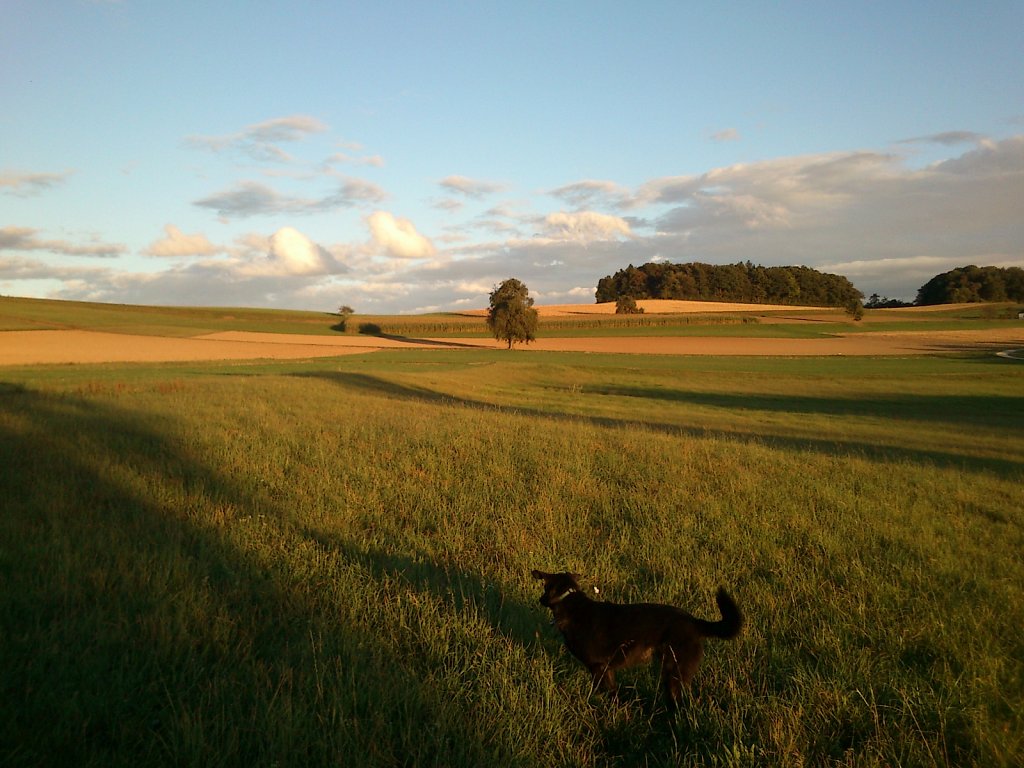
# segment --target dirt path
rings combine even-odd
[[[279,359],[298,359],[365,353],[381,349],[416,348],[452,349],[467,348],[501,349],[505,346],[489,339],[410,339],[363,336],[315,336],[238,332],[222,332],[194,338],[169,338],[71,330],[67,331],[14,331],[0,333],[0,365]],[[820,339],[679,337],[543,338],[526,347],[530,350],[679,355],[838,356],[918,355],[983,350],[994,352],[1024,347],[1024,328],[1007,328],[998,330],[853,334]]]

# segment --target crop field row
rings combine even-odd
[[[307,311],[196,307],[154,307],[0,297],[0,331],[87,329],[131,334],[184,337],[227,331],[334,336],[343,335],[389,335],[401,337],[488,337],[485,316],[451,313],[408,315],[353,315],[344,320],[337,314]],[[629,315],[574,313],[547,314],[542,307],[538,331],[539,336],[691,335],[805,338],[839,333],[874,332],[921,328],[949,330],[1003,327],[1016,318],[1019,307],[1012,305],[958,306],[943,310],[867,310],[863,322],[855,322],[841,310],[831,309],[797,312],[750,312],[660,313]]]
[[[323,335],[354,334],[443,337],[448,336],[487,336],[485,316],[451,313],[408,315],[353,315],[345,319],[332,313],[252,309],[127,306],[0,297],[0,330],[40,330],[81,328],[138,334],[185,336],[222,331],[243,331]],[[604,332],[610,330],[643,333],[653,330],[755,323],[756,317],[739,313],[712,313],[706,314],[601,315],[541,316],[541,326],[544,331]]]
[[[0,627],[0,763],[7,765],[486,765],[537,766],[742,765],[1013,766],[1024,759],[1024,439],[1024,367],[1000,358],[828,359],[684,358],[483,351],[398,351],[305,363],[61,366],[0,370]],[[713,619],[716,586],[729,588],[747,617],[736,641],[713,642],[681,713],[669,714],[651,670],[624,674],[618,699],[590,694],[588,677],[549,625],[529,569],[572,569],[614,601],[666,601]]]

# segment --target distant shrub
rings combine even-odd
[[[359,334],[368,335],[382,335],[382,329],[379,324],[370,322],[360,323],[358,330]]]
[[[638,306],[634,297],[626,295],[622,295],[617,298],[615,312],[617,314],[644,314],[644,309]]]
[[[900,308],[911,307],[914,303],[896,299],[891,299],[875,293],[869,297],[867,302],[863,306],[868,309],[879,309]]]

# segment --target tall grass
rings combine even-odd
[[[1023,368],[999,359],[847,360],[701,360],[482,352],[411,352],[278,365],[111,366],[0,371],[0,659],[0,762],[11,765],[985,765],[1019,765],[1024,735],[1024,613]],[[619,700],[590,696],[588,678],[551,629],[528,575],[532,567],[579,570],[611,600],[664,600],[712,617],[714,587],[725,584],[747,615],[746,630],[737,641],[713,643],[682,713],[669,715],[650,671],[625,675]]]

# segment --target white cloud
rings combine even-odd
[[[239,238],[238,247],[232,250],[233,257],[225,262],[207,262],[206,266],[213,266],[243,278],[282,276],[280,277],[320,277],[347,271],[330,252],[293,227],[281,227],[268,238],[253,233]]]
[[[896,143],[904,144],[923,143],[931,143],[949,146],[964,143],[979,143],[984,137],[980,134],[970,131],[947,131],[926,136],[916,137],[902,140]]]
[[[385,163],[383,158],[379,155],[354,156],[346,153],[335,153],[326,159],[322,164],[325,169],[330,168],[336,164],[355,165],[377,167],[384,167]]]
[[[589,211],[575,213],[557,212],[545,217],[543,223],[543,235],[554,240],[569,240],[582,243],[604,240],[612,240],[622,237],[631,237],[632,233],[629,224],[620,217]]]
[[[643,207],[649,205],[685,201],[701,188],[701,176],[668,176],[650,180],[641,185],[631,199],[631,207]]]
[[[334,197],[327,200],[333,200],[340,206],[347,206],[362,203],[378,203],[387,199],[388,195],[382,188],[371,182],[356,178],[346,178]]]
[[[67,171],[60,173],[20,173],[12,171],[0,172],[0,189],[17,196],[26,197],[36,195],[62,184],[75,172]]]
[[[998,142],[987,139],[979,140],[977,148],[957,157],[936,164],[930,169],[937,172],[954,174],[965,177],[989,176],[994,177],[1018,177],[1024,173],[1024,134]]]
[[[291,162],[291,156],[276,144],[297,142],[305,139],[309,135],[326,131],[328,127],[318,119],[304,115],[293,115],[287,117],[275,118],[248,126],[235,133],[216,136],[191,136],[186,138],[186,143],[192,146],[217,152],[228,150],[240,152],[257,161]]]
[[[176,226],[169,224],[164,227],[166,235],[163,239],[155,241],[146,249],[145,254],[161,257],[178,257],[210,255],[221,249],[215,246],[202,234],[185,235]]]
[[[126,245],[103,243],[94,238],[90,244],[77,244],[62,240],[48,240],[37,237],[37,230],[23,227],[7,226],[0,229],[0,251],[27,251],[40,250],[62,255],[98,257],[104,258],[115,257],[127,252]]]
[[[868,260],[858,260],[820,265],[823,269],[853,277],[897,271],[908,273],[928,273],[929,277],[952,268],[951,262],[948,257],[927,256],[912,256],[901,258],[883,258]]]
[[[497,183],[471,179],[467,177],[458,175],[451,175],[439,182],[440,186],[450,192],[456,193],[472,199],[479,199],[491,194],[502,191],[505,187]]]
[[[444,211],[453,214],[459,212],[465,207],[465,203],[463,201],[453,198],[442,198],[431,203],[432,207],[438,210]]]
[[[219,192],[194,202],[196,206],[210,209],[225,217],[244,217],[263,214],[293,211],[298,208],[313,206],[313,201],[291,198],[281,195],[269,187],[258,182],[246,181],[238,184],[233,188]]]
[[[434,255],[436,251],[430,240],[420,234],[410,220],[398,218],[386,211],[377,211],[369,216],[367,220],[373,242],[379,249],[392,256],[407,259],[424,258]]]
[[[241,132],[241,136],[251,141],[297,141],[303,139],[309,134],[322,132],[327,130],[327,126],[318,119],[304,115],[294,115],[292,116],[272,119],[249,126]]]
[[[603,204],[618,208],[628,207],[631,196],[628,190],[615,182],[604,180],[585,179],[552,190],[549,194],[579,208],[588,207]]]
[[[823,271],[847,276],[855,285],[862,286],[872,293],[911,300],[916,296],[916,291],[934,276],[971,263],[988,266],[1003,267],[1024,267],[1024,255],[1013,256],[1009,254],[973,254],[971,258],[945,255],[925,255],[857,260],[822,264],[817,267]]]
[[[290,227],[284,227],[273,234],[270,238],[269,258],[276,263],[288,274],[298,275],[321,274],[328,271],[329,254],[300,232]]]
[[[334,193],[319,198],[307,198],[285,195],[259,182],[244,181],[234,187],[195,201],[193,205],[215,211],[224,218],[241,218],[258,215],[277,214],[299,214],[306,215],[322,213],[341,208],[351,207],[365,203],[379,203],[388,196],[379,186],[361,179],[347,178]]]
[[[332,296],[332,284],[348,271],[338,258],[297,230],[285,226],[270,236],[250,234],[239,237],[234,246],[224,249],[224,255],[183,262],[171,262],[171,266],[158,272],[132,272],[106,267],[69,267],[16,258],[0,258],[0,281],[11,281],[13,285],[56,281],[59,287],[45,295],[57,298],[112,302],[222,306],[277,306],[329,310],[347,297],[339,288]]]
[[[734,128],[728,128],[716,132],[711,135],[712,140],[716,142],[730,142],[737,141],[741,138],[738,130]]]
[[[826,272],[845,276],[868,293],[877,293],[895,298],[911,300],[916,296],[916,291],[934,276],[965,264],[958,257],[923,255],[900,257],[886,257],[820,264],[816,267]],[[991,261],[984,259],[983,264],[992,265]]]
[[[71,266],[57,266],[35,259],[20,257],[10,257],[0,256],[0,279],[8,281],[51,280],[70,281],[79,280],[98,275],[107,274],[107,270],[95,267]]]

